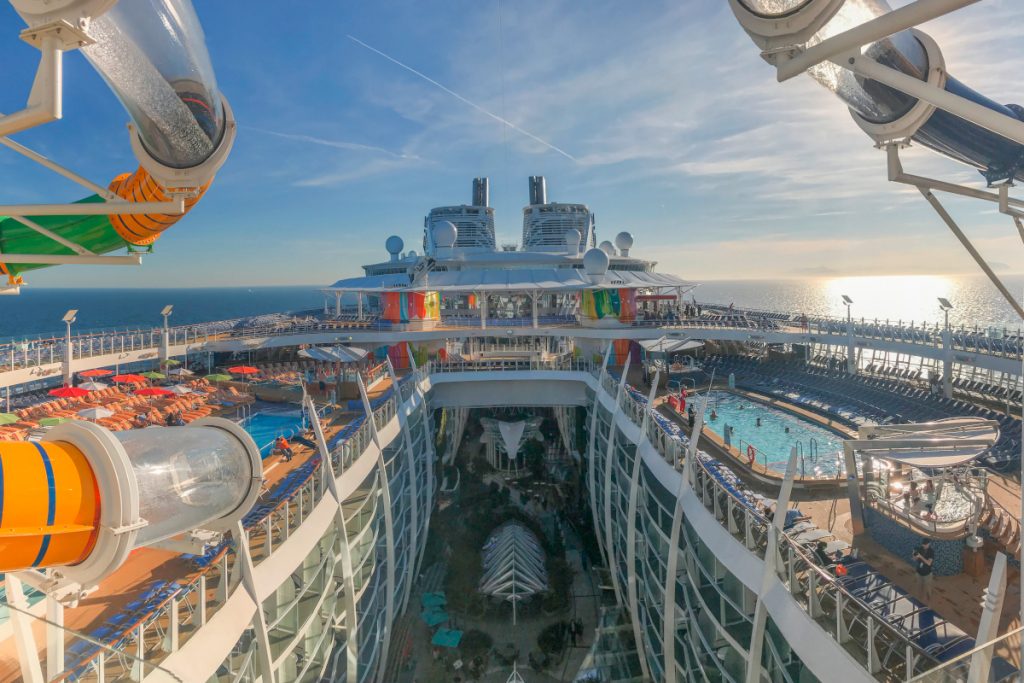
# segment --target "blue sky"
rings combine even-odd
[[[358,272],[359,264],[384,259],[383,239],[394,232],[418,250],[423,215],[433,206],[469,202],[471,177],[489,175],[500,240],[518,241],[529,174],[545,174],[553,200],[587,203],[596,214],[599,239],[629,229],[636,237],[635,255],[657,259],[663,268],[695,279],[824,275],[975,272],[970,259],[917,194],[886,182],[884,160],[834,97],[804,77],[780,85],[722,1],[688,0],[503,2],[494,1],[341,3],[303,2],[308,11],[290,11],[294,3],[236,3],[195,0],[221,88],[232,103],[240,127],[235,149],[209,193],[189,216],[164,236],[142,268],[65,267],[33,272],[28,280],[37,286],[322,284]],[[80,55],[65,58],[65,119],[16,137],[100,183],[133,168],[122,107]],[[941,43],[950,72],[995,99],[1009,103],[1024,98],[1013,62],[1024,7],[1012,0],[988,0],[925,27]],[[79,189],[0,149],[0,202],[69,201],[83,195]],[[11,27],[22,25],[8,4],[0,2],[3,112],[17,108],[30,87],[36,52],[18,39]],[[994,261],[1020,266],[1019,241],[1011,224],[991,210],[950,201],[980,249]],[[907,169],[976,183],[976,173],[924,151],[911,150]],[[353,37],[432,78],[479,107],[477,109],[347,37]],[[521,130],[507,128],[481,109],[508,120]]]

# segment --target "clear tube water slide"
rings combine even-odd
[[[41,442],[0,442],[0,572],[43,567],[76,568],[83,585],[101,580],[122,563],[130,551],[198,529],[226,531],[249,511],[259,495],[262,479],[262,464],[258,447],[243,429],[225,420],[211,417],[186,427],[157,427],[114,433],[92,423],[73,421],[54,427]]]
[[[995,182],[1015,178],[1024,181],[1024,146],[940,109],[935,110],[913,136],[913,140],[946,156],[977,168],[988,181]],[[834,93],[867,122],[881,124],[890,123],[907,114],[917,102],[915,98],[875,81],[863,78],[831,62],[824,62],[807,70],[810,76]],[[864,47],[864,54],[879,63],[921,80],[926,80],[929,68],[927,51],[911,31],[905,30]],[[846,0],[818,32],[806,43],[808,47],[891,11],[886,0]],[[745,9],[760,18],[786,20],[822,0],[737,0]],[[946,77],[945,90],[1007,116],[1024,120],[1024,109],[1017,105],[1002,105],[980,94],[951,76]]]
[[[138,171],[117,177],[109,190],[128,201],[167,201],[171,192],[146,169],[157,165],[172,169],[193,169],[209,161],[225,140],[227,121],[226,105],[219,90],[207,50],[203,30],[189,0],[121,0],[88,23],[88,34],[96,43],[81,48],[81,52],[109,85],[129,114],[145,156]],[[96,253],[106,253],[129,245],[148,246],[182,216],[159,214],[114,214],[107,216],[84,215],[27,217],[53,232]],[[12,254],[73,254],[71,250],[12,219],[0,217],[0,251]],[[35,264],[0,263],[0,273],[15,279],[23,271],[46,266]],[[186,213],[206,190],[206,185],[195,189],[186,202]],[[104,198],[94,194],[79,201],[83,203],[104,202]],[[12,0],[17,10],[19,0]]]

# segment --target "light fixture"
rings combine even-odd
[[[70,325],[70,324],[75,322],[78,309],[69,309],[62,319],[62,321]]]

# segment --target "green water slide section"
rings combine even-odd
[[[115,231],[106,215],[71,215],[67,216],[49,216],[27,217],[32,221],[64,238],[98,254],[104,254],[123,247],[127,244]],[[0,218],[0,253],[12,254],[72,255],[73,251],[65,246],[11,218]],[[14,275],[30,270],[47,267],[43,264],[28,264],[6,263],[9,272]],[[92,195],[74,203],[95,203],[105,201],[99,195]]]

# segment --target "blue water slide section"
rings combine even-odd
[[[915,141],[953,159],[978,168],[986,179],[991,183],[1013,179],[1024,180],[1024,146],[940,109],[936,109],[926,122],[913,137]],[[1024,120],[1024,109],[1017,105],[1002,105],[982,95],[950,76],[946,85],[947,91],[1009,117]]]

